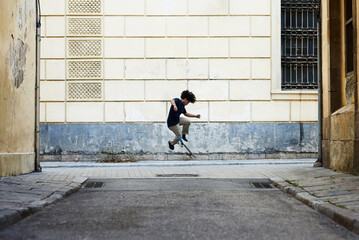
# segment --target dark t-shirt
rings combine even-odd
[[[174,108],[171,104],[171,106],[168,117],[167,122],[167,126],[170,127],[179,124],[180,116],[183,113],[187,113],[185,108],[182,102],[179,98],[175,98],[174,100],[178,110],[177,111],[176,113],[174,110]]]

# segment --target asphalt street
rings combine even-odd
[[[337,224],[328,218],[305,205],[288,195],[275,188],[255,188],[252,183],[259,182],[265,187],[271,182],[267,179],[229,179],[167,178],[159,177],[148,179],[89,179],[88,182],[97,182],[100,187],[96,188],[85,188],[86,184],[76,193],[5,229],[0,232],[0,239],[157,239],[286,239],[359,239],[356,235]]]

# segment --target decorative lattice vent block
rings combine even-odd
[[[78,58],[85,57],[92,57],[90,58],[102,57],[102,39],[68,39],[67,49],[69,58],[76,57],[80,57]]]
[[[67,78],[70,79],[101,79],[102,77],[102,61],[100,60],[71,60],[67,62],[67,74],[68,74]]]
[[[68,83],[68,88],[67,93],[68,91],[68,100],[98,100],[102,99],[102,83],[100,82],[72,82]]]
[[[70,14],[77,15],[81,15],[85,14],[90,15],[102,14],[102,0],[68,0],[67,3],[67,14],[72,15]]]
[[[67,35],[70,36],[101,36],[102,34],[102,19],[98,17],[93,18],[77,17],[70,17],[69,19],[68,17],[67,31]]]

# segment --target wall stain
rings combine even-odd
[[[354,95],[355,89],[355,84],[353,76],[353,74],[352,74],[346,78],[346,85],[345,89],[347,105],[350,105],[352,103],[352,99]]]
[[[10,52],[9,63],[11,71],[11,77],[14,81],[14,85],[17,89],[18,88],[20,87],[24,80],[26,63],[26,54],[28,46],[28,45],[18,38],[16,41],[16,45],[13,35],[11,35],[10,46]]]

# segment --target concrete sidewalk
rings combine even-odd
[[[1,194],[0,207],[0,228],[5,227],[18,221],[30,214],[78,190],[83,182],[88,178],[155,178],[162,174],[196,174],[200,178],[268,178],[273,181],[273,185],[285,192],[291,194],[296,198],[359,235],[359,176],[337,173],[325,168],[313,168],[314,159],[310,160],[292,160],[274,160],[226,161],[147,162],[110,164],[106,163],[97,164],[91,163],[42,163],[43,172],[11,177],[1,178],[0,183]]]

